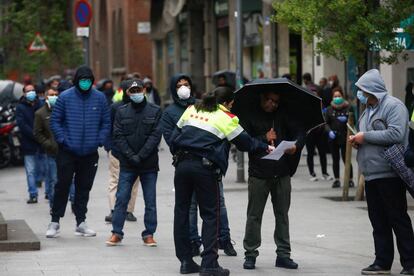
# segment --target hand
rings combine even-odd
[[[336,137],[336,136],[335,132],[331,130],[332,131],[329,131],[328,135],[330,140],[334,140]]]
[[[270,153],[274,151],[275,149],[275,147],[270,145],[268,145],[268,149],[265,151],[268,153]]]
[[[297,149],[297,148],[295,144],[294,146],[286,150],[285,149],[285,154],[292,155],[296,153]]]
[[[274,145],[274,141],[276,140],[277,136],[273,128],[271,128],[266,134],[266,138],[268,142],[270,142],[273,147]]]
[[[133,164],[137,166],[139,165],[141,161],[139,157],[137,156],[139,155],[136,155],[132,156],[130,160]]]
[[[364,134],[363,132],[359,132],[355,135],[351,135],[348,140],[351,144],[353,147],[357,149],[359,146],[359,145],[363,144],[364,140]]]
[[[337,117],[338,121],[340,121],[342,123],[346,123],[348,121],[348,117],[346,116],[339,116]]]

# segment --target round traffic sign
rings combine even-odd
[[[86,27],[89,26],[92,16],[92,8],[88,1],[84,0],[78,0],[75,5],[75,18],[78,25],[82,27]]]

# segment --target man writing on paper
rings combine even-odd
[[[290,178],[295,172],[297,165],[294,161],[298,159],[295,153],[299,153],[304,144],[304,136],[299,129],[293,126],[283,109],[283,106],[279,106],[281,95],[274,92],[260,93],[260,107],[258,111],[253,113],[247,119],[239,121],[241,124],[250,135],[271,145],[277,146],[284,140],[297,140],[296,144],[292,147],[285,151],[285,153],[278,161],[262,159],[263,155],[249,153],[248,203],[246,229],[244,240],[245,256],[245,261],[243,267],[246,269],[254,269],[256,258],[259,254],[258,249],[261,243],[261,230],[262,218],[265,206],[269,193],[271,194],[274,213],[276,220],[276,228],[274,232],[274,238],[277,248],[276,252],[277,256],[275,266],[291,269],[297,269],[298,265],[290,257],[291,250],[289,232],[289,222],[288,213],[290,205],[291,191],[291,182]]]

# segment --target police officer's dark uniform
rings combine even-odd
[[[183,265],[195,268],[180,272],[197,272],[196,265],[192,260],[191,247],[189,236],[189,209],[193,191],[195,191],[199,205],[200,213],[203,220],[202,241],[204,249],[202,256],[200,275],[229,275],[229,271],[218,266],[218,245],[217,240],[218,232],[219,192],[218,179],[226,172],[228,165],[228,158],[230,145],[229,141],[235,144],[240,151],[259,151],[266,152],[268,145],[250,137],[238,123],[238,118],[232,114],[222,105],[218,105],[218,110],[211,112],[197,110],[195,106],[190,106],[181,117],[173,134],[172,140],[172,150],[175,157],[175,163],[176,167],[174,183],[175,185],[174,238],[176,250],[176,255]]]

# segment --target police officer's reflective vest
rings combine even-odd
[[[123,97],[123,90],[120,88],[118,88],[115,92],[114,96],[113,96],[112,100],[114,103],[117,102],[122,101]]]

